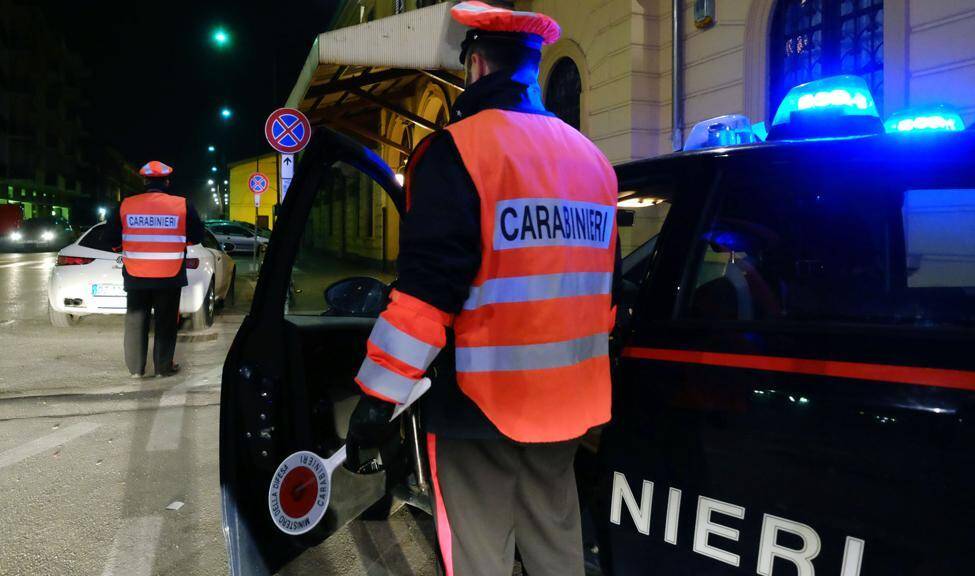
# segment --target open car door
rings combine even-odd
[[[316,505],[320,507],[314,476],[283,481],[277,503],[269,490],[279,466],[295,452],[309,451],[325,460],[344,445],[349,417],[361,393],[353,378],[366,352],[365,344],[375,319],[368,313],[335,314],[324,304],[323,289],[336,280],[336,265],[306,263],[305,253],[325,254],[333,235],[324,228],[344,219],[345,203],[353,190],[356,203],[366,189],[370,203],[375,185],[384,190],[395,208],[402,213],[404,196],[391,171],[379,157],[355,141],[327,129],[317,130],[305,151],[280,212],[260,275],[250,313],[237,333],[224,365],[220,420],[220,473],[224,527],[232,575],[252,576],[272,574],[309,548],[317,545],[388,495],[389,487],[403,478],[406,466],[396,467],[396,456],[383,452],[368,473],[352,473],[339,465],[331,479],[331,498],[323,517],[314,527],[300,527]],[[294,520],[300,529],[286,530],[273,520],[271,509],[277,506],[278,519]],[[333,207],[341,208],[341,218],[332,218]]]

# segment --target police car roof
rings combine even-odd
[[[951,161],[975,157],[975,131],[970,130],[959,132],[942,132],[923,134],[883,134],[853,137],[774,141],[720,148],[711,148],[677,152],[622,164],[615,167],[622,183],[640,177],[649,171],[660,170],[675,163],[706,163],[718,159],[727,159],[753,162],[833,160],[838,164],[855,161],[860,162],[902,157]]]

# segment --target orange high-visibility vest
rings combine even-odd
[[[481,198],[482,263],[462,312],[454,319],[458,384],[505,436],[524,442],[560,441],[580,436],[592,427],[609,421],[611,390],[607,339],[614,323],[611,298],[617,231],[616,226],[617,182],[614,170],[601,152],[587,138],[556,118],[534,114],[489,110],[447,127]]]
[[[176,276],[181,270],[187,244],[186,235],[186,199],[159,192],[148,192],[124,199],[121,205],[123,263],[126,270],[131,276],[145,278],[168,278]]]
[[[554,117],[489,109],[447,127],[480,196],[482,262],[462,312],[454,317],[406,294],[394,291],[391,303],[377,323],[368,342],[368,356],[356,380],[368,394],[402,403],[445,343],[445,328],[454,325],[457,377],[460,388],[504,435],[519,442],[557,442],[574,438],[609,420],[611,392],[608,341],[613,322],[611,295],[617,236],[616,222],[617,182],[613,169],[603,155],[586,137]]]

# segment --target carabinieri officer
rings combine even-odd
[[[203,242],[206,231],[195,209],[186,199],[169,193],[173,168],[157,161],[151,161],[141,168],[140,173],[144,177],[145,192],[124,199],[117,214],[113,214],[106,225],[104,239],[112,245],[122,247],[123,275],[127,299],[124,341],[125,363],[133,377],[144,377],[146,367],[150,316],[154,317],[153,365],[156,376],[168,376],[177,373],[180,367],[173,362],[177,335],[181,288],[187,284],[185,261],[186,246]]]
[[[406,177],[407,209],[401,230],[398,284],[368,340],[368,354],[356,378],[365,395],[353,414],[348,438],[353,445],[376,445],[396,403],[403,403],[443,348],[447,348],[423,405],[441,561],[447,576],[511,574],[517,545],[529,575],[582,576],[584,571],[580,515],[572,464],[580,436],[610,419],[610,370],[608,338],[613,325],[612,294],[616,245],[617,180],[609,161],[588,139],[544,109],[537,78],[542,46],[560,38],[560,26],[546,15],[495,8],[481,2],[461,2],[451,9],[455,19],[471,28],[462,46],[468,89],[456,100],[449,125],[421,142],[410,159]]]

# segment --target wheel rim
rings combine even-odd
[[[214,318],[215,310],[215,305],[216,301],[215,294],[212,284],[211,285],[208,292],[207,299],[207,312],[208,320],[212,320]]]

